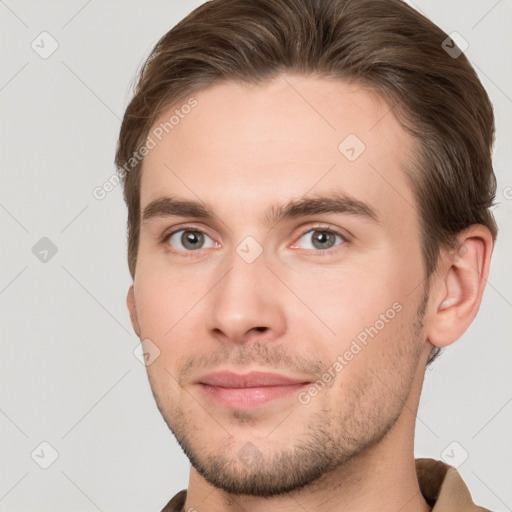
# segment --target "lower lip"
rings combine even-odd
[[[225,406],[233,408],[240,408],[247,409],[260,406],[274,400],[285,397],[293,393],[297,393],[303,388],[309,385],[308,383],[298,383],[300,384],[270,386],[247,388],[229,388],[200,384],[200,386],[206,395]]]

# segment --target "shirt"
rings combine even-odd
[[[467,487],[456,469],[440,461],[428,458],[420,458],[415,460],[416,464],[416,469],[420,490],[427,503],[433,507],[431,512],[490,512],[489,510],[478,506],[473,503],[470,493]],[[184,508],[187,492],[185,489],[176,494],[162,510],[161,512],[186,512]]]

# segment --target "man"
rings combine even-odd
[[[142,69],[135,95],[126,111],[115,158],[123,179],[129,226],[128,257],[133,283],[126,297],[132,323],[147,355],[148,376],[159,410],[192,464],[188,489],[173,497],[163,511],[345,510],[350,511],[479,511],[456,470],[435,459],[413,459],[414,426],[425,369],[443,348],[459,339],[473,321],[481,301],[497,230],[490,210],[496,189],[491,159],[494,123],[490,100],[466,58],[439,28],[399,0],[213,0],[197,8],[159,41]]]

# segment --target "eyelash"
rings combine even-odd
[[[306,233],[317,231],[330,233],[338,236],[342,239],[342,243],[329,249],[321,250],[305,249],[311,254],[315,256],[323,256],[330,255],[334,252],[341,249],[341,247],[348,243],[347,236],[340,232],[332,228],[322,225],[312,226],[301,232],[296,241],[300,240]],[[172,249],[168,242],[171,237],[178,232],[183,231],[187,231],[198,232],[210,236],[207,232],[194,226],[186,225],[162,235],[160,242],[164,245],[167,245],[167,249],[172,253],[187,257],[196,257],[201,249],[186,251],[176,250]]]

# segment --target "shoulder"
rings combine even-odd
[[[182,490],[175,495],[164,507],[161,512],[182,512],[185,504],[187,492],[186,490]]]
[[[457,510],[463,510],[466,512],[492,512],[487,509],[476,505],[473,501],[470,492],[456,468],[438,460],[426,458],[416,459],[416,470],[420,489],[425,499],[429,505],[433,506],[432,512],[447,512]]]

